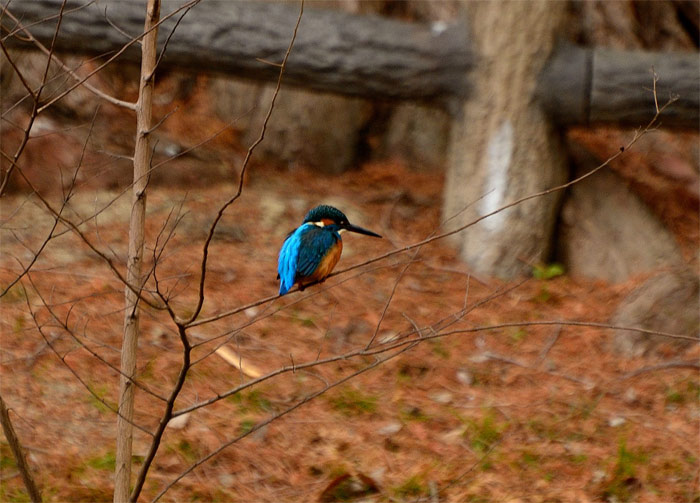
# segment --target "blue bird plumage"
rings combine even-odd
[[[325,279],[330,273],[339,260],[342,249],[342,239],[340,233],[344,230],[377,237],[382,237],[373,232],[351,224],[342,212],[331,206],[321,205],[308,212],[301,226],[290,233],[284,242],[279,254],[278,265],[278,277],[280,281],[279,295],[285,295],[297,282],[301,289],[308,285]]]

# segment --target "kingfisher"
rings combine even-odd
[[[336,208],[328,205],[320,205],[310,210],[299,227],[288,234],[279,253],[278,266],[278,278],[280,282],[279,295],[285,295],[296,282],[301,290],[310,284],[322,281],[330,274],[340,258],[343,246],[341,235],[342,231],[348,231],[381,238],[379,234],[351,224],[345,214]]]

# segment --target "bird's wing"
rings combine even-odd
[[[288,232],[285,238],[285,242],[294,234],[297,229],[293,229],[292,231]],[[280,268],[280,264],[278,261],[278,273],[276,277],[277,281],[278,280],[280,279],[280,275],[279,271],[281,267]],[[280,250],[280,259],[282,255],[282,250]],[[284,243],[283,246],[284,248]]]
[[[278,276],[280,280],[280,295],[284,294],[294,285],[297,268],[297,263],[301,242],[300,237],[305,231],[307,226],[302,226],[297,229],[288,235],[284,242],[279,254],[278,263]]]
[[[333,232],[314,226],[309,226],[308,230],[300,234],[300,247],[296,269],[297,277],[307,277],[312,275],[327,252],[335,243],[338,238]]]

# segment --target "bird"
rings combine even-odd
[[[345,214],[333,206],[325,205],[319,205],[308,212],[300,226],[288,234],[279,252],[277,277],[280,281],[279,294],[284,295],[291,289],[294,284],[298,284],[300,290],[313,283],[324,281],[332,271],[339,260],[342,252],[343,244],[341,236],[341,232],[348,231],[375,237],[381,238],[382,236],[372,231],[351,224]]]

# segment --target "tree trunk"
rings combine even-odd
[[[128,501],[130,494],[134,404],[134,387],[131,379],[135,373],[139,328],[139,320],[138,293],[142,286],[142,265],[145,231],[146,190],[147,186],[150,155],[149,134],[152,118],[152,100],[156,59],[157,28],[149,32],[142,40],[142,57],[139,96],[136,109],[137,127],[134,155],[133,189],[129,239],[129,252],[127,268],[127,286],[125,292],[125,311],[124,334],[121,357],[121,367],[119,403],[119,416],[117,420],[117,437],[114,503],[123,503]],[[148,31],[158,22],[160,13],[160,0],[148,0],[144,32]]]
[[[564,181],[566,177],[565,157],[561,139],[535,100],[536,80],[553,47],[558,28],[565,19],[566,3],[538,0],[530,2],[509,1],[470,2],[464,6],[472,28],[471,32],[478,50],[478,62],[471,75],[474,84],[471,98],[464,103],[453,125],[445,192],[444,217],[449,218],[465,209],[453,222],[466,223],[489,213],[520,197],[546,189]],[[529,201],[488,218],[458,235],[455,240],[462,256],[476,271],[507,278],[525,272],[531,263],[546,260],[549,252],[559,197],[555,194]]]

